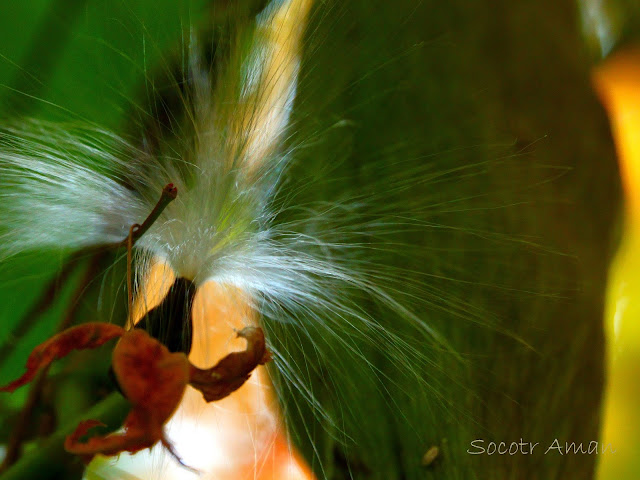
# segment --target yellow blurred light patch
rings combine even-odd
[[[640,358],[640,48],[633,48],[615,54],[594,72],[594,84],[608,112],[619,159],[626,202],[624,237],[611,271],[607,302],[606,318],[608,374],[603,421],[603,442],[612,446],[617,453],[600,458],[598,476],[600,480],[629,480],[638,478],[640,470],[640,458],[637,453],[640,448],[640,411],[637,400],[640,396],[640,383],[638,379]]]

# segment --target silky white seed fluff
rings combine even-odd
[[[407,282],[411,262],[443,257],[443,251],[426,252],[427,242],[390,243],[396,232],[441,234],[447,232],[468,238],[467,253],[508,244],[539,248],[535,240],[454,221],[457,215],[514,207],[508,200],[503,204],[480,192],[442,198],[443,184],[451,191],[469,179],[481,178],[489,162],[480,161],[446,169],[430,159],[411,159],[377,182],[385,186],[386,196],[370,196],[370,185],[354,185],[349,196],[322,202],[297,204],[296,192],[287,191],[288,172],[300,151],[311,148],[326,135],[353,127],[348,118],[337,118],[329,131],[318,131],[302,141],[290,141],[297,127],[292,117],[298,91],[301,39],[305,22],[290,30],[283,43],[271,26],[277,11],[275,7],[263,14],[248,48],[231,54],[225,73],[209,72],[198,60],[202,46],[194,35],[188,35],[187,73],[193,87],[192,96],[184,99],[188,114],[175,132],[175,142],[154,156],[137,143],[93,125],[22,120],[0,126],[0,254],[5,258],[25,251],[48,249],[72,250],[123,241],[133,223],[141,223],[153,209],[165,184],[174,183],[179,194],[136,245],[136,282],[144,283],[150,264],[160,258],[179,275],[194,280],[199,286],[211,281],[244,291],[267,329],[290,328],[290,336],[270,335],[269,345],[283,382],[276,385],[284,396],[291,389],[305,399],[326,428],[342,441],[349,438],[341,417],[354,406],[349,404],[349,370],[355,363],[394,388],[402,383],[382,372],[363,343],[426,392],[453,417],[470,414],[443,395],[442,381],[457,382],[455,375],[429,375],[444,368],[431,352],[437,352],[462,365],[466,361],[428,319],[435,312],[446,312],[451,318],[493,328],[491,313],[426,277],[456,284],[470,281],[454,269],[422,275],[424,283]],[[335,407],[310,386],[309,377],[325,366],[330,394],[345,401]],[[300,365],[288,353],[297,336],[307,338],[313,346]],[[403,334],[378,321],[375,311],[390,312]],[[393,198],[400,193],[419,189],[421,196],[407,195],[401,205]],[[398,259],[399,267],[379,259],[391,255]],[[508,288],[496,283],[489,288]]]
[[[344,332],[346,324],[350,333],[381,345],[386,354],[405,371],[417,370],[426,360],[422,352],[383,328],[350,295],[369,295],[414,325],[427,341],[446,348],[446,341],[420,316],[409,309],[383,284],[399,273],[387,270],[385,266],[367,263],[368,236],[389,232],[415,221],[410,218],[392,219],[380,204],[375,214],[369,209],[377,200],[366,199],[366,190],[329,205],[274,205],[272,201],[287,173],[288,161],[303,144],[283,149],[280,144],[290,131],[289,118],[296,92],[299,38],[275,39],[269,24],[273,14],[271,9],[263,14],[248,55],[231,57],[230,65],[239,65],[240,79],[222,76],[226,83],[213,92],[210,87],[213,80],[191,55],[189,72],[194,81],[194,96],[187,101],[191,104],[190,139],[181,139],[178,155],[158,162],[128,140],[91,125],[57,124],[29,119],[3,126],[0,136],[0,214],[3,218],[0,248],[4,257],[33,249],[75,249],[122,241],[133,223],[140,223],[155,206],[164,184],[174,183],[180,193],[136,245],[138,282],[143,281],[150,261],[160,257],[178,274],[201,284],[208,281],[239,287],[252,295],[254,307],[267,320],[299,324],[308,335],[328,335],[340,341],[360,361],[369,362],[364,354],[354,349]],[[289,208],[305,212],[291,223],[276,223],[274,217]],[[277,362],[286,371],[286,353],[274,345]],[[405,175],[399,183],[389,178],[389,189],[404,189]],[[301,36],[302,24],[288,35]],[[193,37],[190,52],[199,49]],[[291,379],[304,390],[302,379]],[[334,128],[344,128],[347,124],[340,122]],[[309,402],[317,402],[308,391]]]

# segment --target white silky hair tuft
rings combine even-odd
[[[230,453],[233,441],[220,437],[213,448],[194,430],[206,423],[198,412],[172,441],[187,464],[197,468],[195,450],[224,469],[256,458],[272,439],[262,421],[286,423],[286,442],[300,450],[318,478],[422,479],[426,475],[465,479],[486,471],[526,472],[541,465],[547,471],[568,471],[570,459],[474,458],[464,453],[474,438],[555,438],[563,432],[596,434],[602,339],[598,319],[606,261],[604,247],[618,173],[599,160],[609,155],[608,138],[584,143],[584,132],[607,132],[597,104],[591,105],[579,42],[555,51],[535,29],[549,19],[542,13],[533,24],[520,5],[497,17],[453,4],[321,0],[207,0],[206,14],[194,2],[138,2],[144,13],[125,0],[89,3],[76,40],[107,71],[116,57],[122,63],[112,76],[86,82],[89,95],[70,105],[40,89],[31,97],[91,120],[60,123],[25,119],[0,125],[0,259],[32,250],[67,253],[125,239],[132,224],[142,222],[152,211],[165,184],[174,183],[179,193],[135,245],[135,321],[169,288],[176,274],[196,283],[193,335],[178,339],[193,346],[190,359],[206,368],[238,346],[231,329],[259,321],[273,360],[253,374],[249,384],[273,386],[273,408],[238,414],[239,430],[227,428],[234,413],[220,402],[209,406],[220,415],[210,423],[238,434],[239,453]],[[96,276],[97,305],[82,301],[92,320],[123,321],[124,312],[124,251],[118,251],[120,263]],[[58,68],[65,72],[63,88],[85,79],[70,67],[77,62],[77,47]],[[163,452],[147,461],[143,478],[165,478]],[[426,469],[420,461],[434,445],[444,454]],[[572,37],[564,8],[553,27]],[[103,105],[116,108],[112,117],[92,121]],[[578,127],[567,118],[584,109],[586,124]],[[594,182],[593,165],[604,167],[602,182]],[[119,127],[118,135],[91,122]],[[578,459],[588,477],[591,463]],[[209,470],[202,478],[225,479]],[[170,422],[181,422],[180,410]]]
[[[211,93],[212,74],[197,63],[197,42],[193,39],[190,73],[193,83],[193,96],[190,100],[192,140],[180,155],[159,162],[114,133],[93,126],[47,122],[31,119],[4,125],[0,133],[0,214],[2,218],[0,254],[4,257],[39,248],[63,248],[74,249],[123,241],[132,224],[142,222],[153,208],[165,184],[175,183],[179,196],[136,246],[140,254],[162,257],[181,275],[201,282],[219,274],[221,259],[253,249],[254,238],[267,230],[269,201],[275,190],[288,154],[276,150],[286,127],[295,92],[298,64],[297,55],[275,66],[273,56],[279,39],[269,38],[271,8],[262,14],[262,28],[254,32],[254,47],[246,57],[238,54],[229,61],[241,64],[242,79],[230,78],[220,95]],[[266,76],[277,76],[277,81],[271,81]]]
[[[348,356],[376,370],[372,363],[351,339],[358,338],[378,347],[401,370],[439,397],[439,388],[422,375],[425,368],[438,368],[425,352],[378,323],[357,301],[357,297],[369,296],[412,327],[425,346],[432,345],[456,356],[442,335],[421,316],[403,304],[403,297],[424,296],[424,302],[437,304],[440,293],[405,287],[399,279],[403,273],[376,262],[370,254],[376,247],[367,239],[396,230],[400,224],[425,228],[409,218],[393,219],[396,208],[367,197],[367,190],[355,188],[352,197],[329,204],[298,205],[274,203],[291,159],[304,144],[282,146],[290,131],[290,115],[297,89],[300,41],[305,27],[286,18],[303,18],[310,1],[295,7],[267,8],[251,35],[250,48],[240,48],[227,59],[228,71],[219,76],[200,64],[198,39],[191,35],[188,62],[192,96],[185,100],[188,125],[172,132],[180,140],[155,156],[119,136],[99,128],[32,120],[4,127],[0,139],[0,214],[4,218],[0,248],[4,256],[39,248],[74,249],[122,241],[133,223],[141,223],[153,208],[165,184],[174,183],[179,194],[136,245],[136,283],[144,282],[152,259],[162,258],[177,274],[200,283],[210,281],[242,288],[253,300],[252,306],[265,320],[293,324],[314,343],[322,335],[341,344]],[[286,345],[273,337],[272,347],[277,367],[294,388],[338,429],[338,421],[329,417],[301,375],[300,366],[289,363]],[[404,174],[399,180],[388,179],[390,190],[408,188]],[[281,213],[295,211],[292,221],[277,221]],[[318,349],[315,354],[325,358],[330,352]],[[418,177],[427,180],[428,164]],[[338,122],[334,128],[345,128],[346,122]]]
[[[491,319],[482,308],[470,308],[466,300],[435,285],[406,281],[407,264],[430,257],[416,244],[400,243],[394,235],[399,231],[437,234],[449,230],[470,237],[496,238],[502,242],[518,242],[514,237],[442,223],[441,214],[468,207],[465,196],[443,201],[438,190],[445,183],[451,188],[459,179],[480,176],[487,165],[483,162],[441,171],[428,162],[409,162],[370,184],[350,185],[348,197],[298,203],[298,190],[288,188],[290,161],[331,131],[321,130],[299,140],[292,114],[298,88],[300,69],[299,51],[305,24],[286,19],[304,17],[309,1],[296,12],[285,7],[268,9],[261,15],[256,28],[241,35],[219,72],[202,63],[203,45],[196,34],[189,35],[186,81],[189,89],[182,99],[186,113],[155,146],[151,137],[138,144],[99,128],[31,121],[3,128],[0,140],[0,214],[4,218],[1,249],[4,256],[39,248],[76,249],[124,240],[132,224],[141,223],[153,209],[165,184],[174,183],[179,193],[136,244],[136,282],[142,292],[151,265],[160,258],[178,275],[202,284],[209,281],[246,291],[252,309],[259,314],[267,333],[277,377],[274,381],[279,396],[301,398],[338,441],[348,442],[352,431],[344,425],[354,393],[378,381],[405,395],[409,385],[442,406],[452,417],[469,414],[462,405],[452,405],[444,384],[457,381],[444,364],[464,365],[463,359],[428,317],[430,310],[441,310],[468,321],[489,326]],[[312,386],[316,375],[322,375],[334,390],[331,400]],[[400,204],[394,194],[417,190],[414,203]],[[344,118],[329,127],[333,132],[353,128]],[[295,399],[283,405],[286,416],[298,409]],[[354,383],[353,369],[372,378]],[[375,361],[381,355],[388,367],[383,371]],[[300,345],[307,345],[303,355],[291,355]],[[327,188],[310,180],[307,188]],[[375,316],[380,312],[388,318],[383,322]],[[330,157],[323,168],[333,168]],[[396,397],[391,394],[387,400],[391,406]],[[386,245],[385,237],[399,243]],[[367,166],[376,169],[376,158]]]
[[[126,236],[129,226],[145,216],[149,207],[141,197],[120,183],[131,168],[127,162],[132,156],[132,149],[120,138],[103,130],[68,124],[57,124],[34,120],[27,120],[15,125],[4,125],[0,132],[0,214],[3,218],[0,236],[1,241],[0,252],[5,257],[29,250],[47,248],[64,248],[73,249],[120,241]]]

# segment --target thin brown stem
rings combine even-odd
[[[22,453],[22,444],[25,437],[27,435],[28,427],[31,421],[31,416],[33,411],[40,399],[41,394],[49,368],[49,365],[40,371],[37,376],[30,389],[29,393],[14,427],[12,430],[6,450],[6,455],[0,467],[0,472],[5,471],[19,459]]]
[[[18,325],[12,336],[15,340],[27,333],[40,315],[50,308],[54,301],[60,284],[66,281],[77,264],[78,260],[90,252],[93,254],[78,285],[74,291],[67,311],[57,329],[58,333],[66,329],[73,323],[79,307],[81,299],[88,285],[94,277],[99,266],[106,252],[112,248],[127,247],[127,277],[129,313],[132,309],[133,297],[131,273],[132,251],[133,245],[151,226],[158,218],[167,205],[177,197],[177,189],[173,184],[169,184],[164,187],[160,198],[151,212],[141,225],[135,224],[131,226],[127,237],[121,242],[114,244],[83,250],[74,254],[56,277],[52,280],[36,303]],[[4,471],[16,462],[21,456],[23,443],[35,408],[39,401],[49,368],[48,366],[39,373],[37,378],[32,385],[25,403],[9,440],[4,461],[0,466],[0,472]],[[0,350],[0,362],[12,352],[14,344],[8,344]]]
[[[47,285],[40,296],[32,306],[17,323],[15,328],[9,335],[9,340],[0,347],[0,364],[3,364],[13,351],[18,340],[28,333],[37,322],[40,316],[48,310],[52,305],[57,295],[60,286],[66,282],[78,264],[78,255],[76,254],[69,259],[58,273]]]
[[[0,467],[0,471],[3,471],[15,463],[21,456],[23,443],[28,431],[29,424],[32,420],[33,411],[37,405],[40,399],[50,365],[41,370],[31,387],[26,401],[19,416],[16,424],[11,433],[7,447],[5,459]],[[82,296],[87,286],[95,276],[97,270],[101,262],[103,255],[95,255],[88,263],[82,278],[73,293],[69,306],[65,315],[57,328],[58,332],[62,331],[69,327],[73,322],[78,310]]]
[[[133,237],[136,231],[140,230],[140,225],[135,224],[130,227],[129,234],[127,240],[127,283],[128,305],[128,314],[131,315],[133,310],[133,297],[132,274],[132,259]]]
[[[160,198],[151,212],[137,230],[132,234],[132,244],[134,244],[141,236],[145,234],[148,230],[159,217],[164,210],[177,196],[177,189],[171,182],[163,188]],[[126,247],[129,241],[129,236],[117,245]]]
[[[51,307],[57,295],[60,286],[66,282],[77,266],[80,260],[89,256],[93,257],[98,256],[108,250],[128,246],[129,236],[122,241],[117,243],[85,248],[73,254],[58,273],[47,285],[40,296],[31,307],[17,323],[15,328],[8,336],[9,340],[0,346],[0,364],[4,363],[15,348],[18,340],[26,335],[36,324],[39,317]],[[152,211],[131,238],[131,247],[149,229],[169,203],[177,197],[177,188],[172,184],[168,184],[163,188],[160,198]]]

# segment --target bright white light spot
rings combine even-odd
[[[580,3],[583,28],[587,35],[593,35],[597,40],[600,47],[600,52],[603,58],[609,53],[614,46],[617,39],[617,33],[614,29],[611,18],[605,4],[600,0],[584,0]]]
[[[616,302],[616,306],[614,316],[614,338],[613,344],[617,344],[620,333],[621,323],[622,325],[622,319],[629,302],[629,298],[625,296],[621,296]]]

